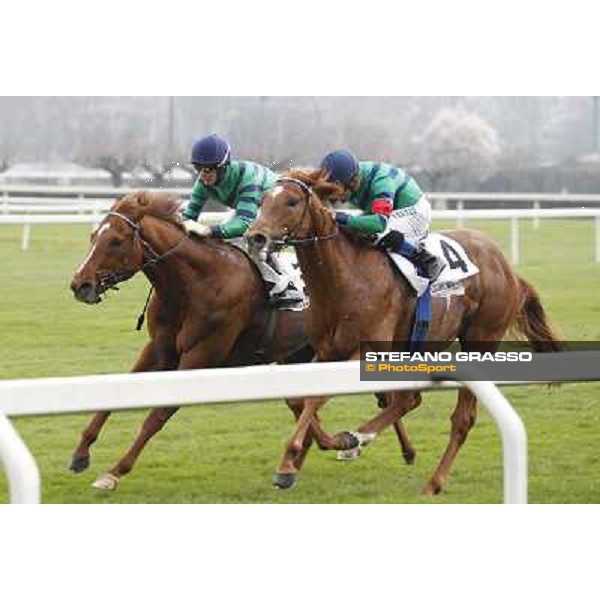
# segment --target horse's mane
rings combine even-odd
[[[136,191],[115,201],[111,210],[120,212],[135,221],[139,221],[145,216],[151,216],[175,226],[178,230],[187,235],[182,223],[181,211],[182,199],[174,194],[165,192]],[[234,253],[244,252],[234,244],[225,243],[224,240],[205,237],[192,236],[191,239],[196,243],[200,243]]]
[[[283,176],[292,178],[300,181],[311,187],[320,200],[327,203],[333,194],[339,194],[343,191],[339,184],[328,181],[327,177],[327,173],[324,169],[319,169],[311,171],[306,171],[298,169],[292,169],[284,172]]]
[[[168,222],[176,226],[183,231],[183,227],[181,223],[180,209],[182,202],[181,198],[173,194],[165,192],[136,191],[121,198],[115,201],[111,209],[132,217],[137,221],[146,216],[151,216]]]

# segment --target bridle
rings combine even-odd
[[[146,260],[140,267],[132,270],[121,270],[99,277],[98,286],[100,294],[110,289],[117,289],[116,285],[131,278],[138,272],[154,266],[160,262],[165,260],[179,249],[189,238],[188,234],[184,235],[180,241],[174,246],[162,254],[157,253],[148,241],[142,237],[140,225],[121,213],[114,211],[107,212],[103,221],[110,216],[117,217],[127,224],[133,231],[134,241],[142,245],[144,257],[146,250],[152,257]]]
[[[336,224],[334,232],[330,234],[322,236],[315,235],[307,238],[296,238],[295,235],[302,226],[310,208],[313,192],[312,188],[300,180],[289,177],[280,177],[274,184],[293,183],[301,188],[304,194],[304,198],[305,202],[303,211],[299,221],[282,239],[281,242],[283,245],[298,246],[305,244],[309,244],[331,240],[339,235],[339,229]]]

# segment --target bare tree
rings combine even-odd
[[[497,167],[501,152],[496,132],[482,117],[461,107],[450,109],[441,109],[434,117],[422,136],[417,139],[418,149],[422,172],[429,176],[432,190],[438,189],[443,182],[447,183],[448,178],[458,173],[469,181],[481,181],[493,173]]]
[[[77,162],[90,167],[103,169],[109,172],[114,186],[119,188],[123,183],[124,175],[142,164],[147,151],[153,144],[150,128],[145,127],[151,117],[143,104],[135,107],[120,103],[114,99],[110,98],[82,106],[80,117],[81,122],[72,158]]]

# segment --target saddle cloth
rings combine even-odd
[[[463,295],[464,287],[460,282],[478,273],[479,269],[471,260],[464,249],[457,241],[438,233],[430,233],[424,243],[428,251],[438,258],[446,267],[435,282],[431,286],[431,296]],[[403,275],[413,288],[419,298],[425,291],[429,283],[428,279],[419,275],[415,266],[410,260],[396,253],[387,251],[392,263],[399,272]]]

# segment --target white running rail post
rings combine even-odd
[[[456,209],[457,207],[457,219],[456,224],[457,228],[463,228],[464,226],[464,204],[463,200],[459,200],[458,199]]]
[[[24,251],[28,250],[30,241],[31,231],[31,224],[28,223],[24,225],[22,236],[22,242],[21,247],[22,251]]]
[[[518,217],[514,216],[511,219],[511,260],[513,265],[518,265],[520,260],[519,251],[519,226]]]
[[[535,214],[533,218],[533,228],[535,229],[539,229],[540,223],[540,218],[539,214]],[[533,203],[533,209],[537,211],[541,210],[540,209],[540,201],[536,199]]]
[[[490,381],[464,381],[463,384],[470,389],[477,398],[481,400],[492,417],[499,431],[502,442],[503,452],[504,486],[504,502],[511,504],[527,504],[528,465],[527,460],[527,434],[521,419],[512,406],[496,386]]]
[[[10,421],[3,412],[0,412],[0,461],[3,465],[7,475],[11,503],[26,504],[39,504],[41,499],[41,483],[39,471],[35,460],[27,447],[14,428]]]

